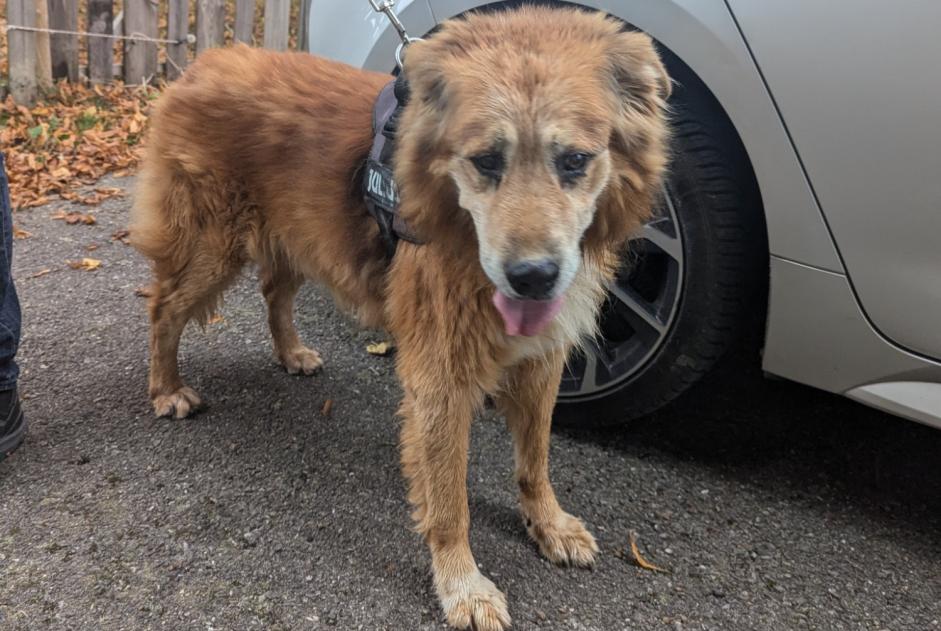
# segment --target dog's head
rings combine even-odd
[[[495,14],[476,14],[448,22],[429,40],[412,44],[406,52],[405,72],[412,89],[412,99],[403,116],[396,166],[402,188],[405,217],[428,239],[469,217],[474,226],[482,268],[506,303],[538,300],[550,306],[558,302],[578,272],[583,256],[622,242],[648,214],[665,165],[665,103],[671,83],[648,35],[624,30],[622,24],[595,12],[530,8]],[[450,190],[464,218],[439,207]]]

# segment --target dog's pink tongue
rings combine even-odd
[[[533,336],[542,332],[559,312],[564,302],[564,296],[545,301],[535,300],[522,300],[509,297],[496,290],[492,301],[503,318],[507,335],[515,336],[519,335],[528,336]]]

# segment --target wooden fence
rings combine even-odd
[[[7,18],[9,90],[17,104],[30,104],[57,79],[102,84],[120,78],[130,85],[154,82],[162,77],[172,81],[179,76],[193,55],[231,41],[262,45],[266,48],[284,50],[288,48],[292,9],[292,0],[263,0],[230,0],[122,0],[119,5],[113,0],[7,0]],[[293,0],[296,25],[296,47],[305,50],[307,42],[307,20],[312,0]],[[121,43],[119,63],[115,63],[115,41]],[[258,19],[263,20],[263,38],[257,36]],[[85,17],[80,24],[80,12]]]

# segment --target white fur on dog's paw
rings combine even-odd
[[[449,624],[458,629],[473,629],[477,631],[503,631],[509,627],[511,623],[504,594],[488,579],[477,571],[460,579],[448,581],[446,586],[440,586],[438,590],[439,598]]]
[[[304,346],[300,346],[278,354],[277,359],[284,367],[289,374],[295,374],[312,375],[323,367],[324,363],[318,352]]]
[[[157,417],[172,417],[178,419],[183,419],[195,412],[201,407],[202,403],[200,398],[196,392],[191,388],[187,386],[183,386],[174,392],[166,395],[159,395],[153,398],[153,405]]]
[[[553,563],[560,565],[583,567],[592,567],[595,562],[599,549],[594,538],[579,519],[565,512],[560,512],[555,518],[547,522],[539,523],[526,519],[526,525],[528,533],[537,543],[542,554]]]

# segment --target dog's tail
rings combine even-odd
[[[131,216],[129,243],[153,263],[154,281],[149,290],[151,311],[157,309],[166,297],[183,288],[195,276],[210,278],[224,271],[208,269],[218,267],[230,268],[233,262],[215,260],[219,254],[231,250],[218,243],[206,243],[206,239],[225,238],[221,231],[205,230],[207,222],[212,222],[213,210],[225,201],[212,198],[222,194],[217,182],[204,182],[185,171],[176,160],[162,156],[155,148],[148,152],[138,178]],[[200,322],[206,322],[217,307],[218,298],[207,294],[207,300],[197,302],[190,316]]]
[[[199,234],[196,228],[197,210],[193,202],[191,184],[186,176],[178,172],[173,165],[150,152],[143,164],[136,186],[131,217],[129,243],[159,267],[170,266],[165,271],[171,273],[180,271],[185,265],[185,256],[192,248],[190,241]]]

